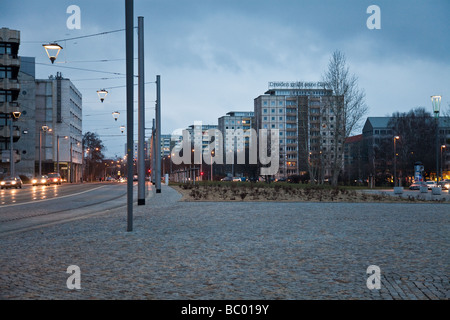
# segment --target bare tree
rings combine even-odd
[[[339,174],[343,168],[344,154],[344,145],[347,138],[354,132],[362,126],[363,117],[368,113],[368,108],[365,102],[365,92],[358,87],[358,79],[355,75],[351,74],[347,65],[345,55],[339,51],[335,51],[330,59],[327,70],[322,78],[324,89],[331,90],[331,95],[323,97],[325,110],[328,114],[322,114],[324,121],[323,126],[331,136],[330,142],[331,146],[327,149],[325,153],[329,168],[332,185],[336,186],[338,181]]]

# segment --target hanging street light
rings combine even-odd
[[[120,127],[121,133],[123,133],[125,129],[125,126],[123,125],[121,126]]]
[[[63,47],[55,43],[52,43],[48,44],[43,44],[43,46],[45,49],[48,56],[52,63],[53,64],[57,57],[61,49],[63,49]]]
[[[117,121],[118,118],[120,114],[118,111],[116,111],[112,113],[112,115],[115,121]]]
[[[102,90],[98,90],[97,93],[102,103],[103,103],[103,102],[105,98],[108,93],[109,92],[104,89],[100,89]]]

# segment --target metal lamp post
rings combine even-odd
[[[211,169],[210,167],[211,171],[211,181],[213,181],[213,156],[215,153],[213,149],[211,152]]]
[[[39,131],[39,176],[43,175],[42,174],[42,162],[41,158],[42,140],[42,132],[44,132],[44,133],[49,129],[48,126],[45,125],[41,127]]]
[[[17,111],[18,112],[13,112],[11,113],[10,128],[10,174],[13,178],[15,175],[15,161],[14,157],[13,138],[13,121],[14,121],[18,120],[21,114],[21,113]]]
[[[396,141],[400,139],[400,137],[399,136],[395,136],[394,139],[394,187],[397,187],[397,178],[396,161],[397,157],[396,148]]]
[[[60,172],[59,167],[59,144],[60,146],[59,139],[61,138],[68,139],[68,136],[61,136],[57,135],[57,168],[56,172],[58,173]]]
[[[439,181],[439,145],[440,147],[439,138],[439,114],[440,110],[441,96],[435,95],[436,96],[431,96],[432,105],[436,123],[436,178],[437,184]]]
[[[443,162],[444,164],[443,159],[443,149],[447,148],[446,147],[446,145],[441,145],[440,150],[441,165],[440,170],[441,177],[443,180]]]

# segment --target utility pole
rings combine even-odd
[[[134,69],[134,38],[133,33],[134,29],[133,20],[133,0],[125,0],[126,49],[126,89],[127,111],[127,231],[130,232],[133,228],[133,124],[133,111]]]
[[[144,151],[145,133],[145,99],[144,76],[145,71],[144,66],[144,18],[140,16],[138,19],[138,68],[139,75],[138,82],[138,103],[139,107],[138,114],[138,205],[145,205],[145,155]]]
[[[161,87],[160,75],[157,75],[156,81],[157,87],[157,95],[156,110],[156,157],[155,155],[156,163],[156,193],[161,193],[161,102],[160,85]]]

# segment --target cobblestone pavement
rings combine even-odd
[[[24,232],[0,235],[0,299],[204,299],[208,300],[237,299],[290,299],[294,300],[309,299],[449,299],[449,205],[436,203],[391,204],[375,203],[321,203],[177,202],[181,195],[164,185],[161,194],[151,193],[144,206],[134,206],[133,232],[126,232],[126,207],[94,216]],[[69,265],[78,265],[81,272],[81,289],[69,290],[66,284],[70,274],[66,272]],[[381,273],[380,289],[369,289],[367,269],[370,265],[379,266]]]

